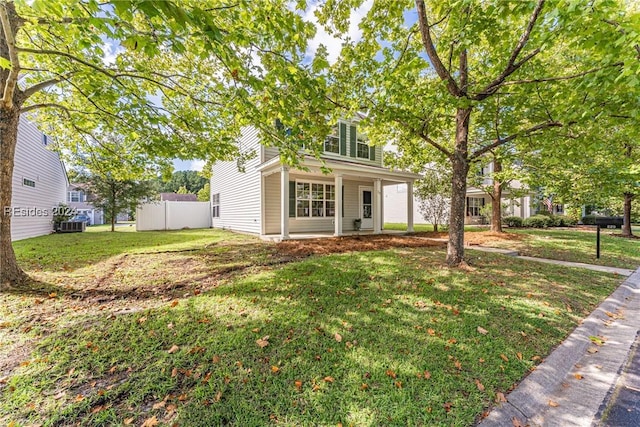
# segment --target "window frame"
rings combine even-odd
[[[484,198],[478,197],[469,196],[467,204],[466,211],[467,216],[472,217],[477,217],[481,216],[480,211],[484,205],[483,202]],[[477,212],[476,214],[472,214],[472,212]]]
[[[212,218],[220,218],[220,193],[216,193],[211,195],[212,213]]]
[[[23,177],[22,184],[24,186],[26,186],[32,188],[36,188],[36,181],[25,177]]]
[[[303,180],[295,180],[295,219],[308,220],[317,220],[335,218],[336,202],[335,197],[336,193],[335,184],[323,181]],[[298,184],[308,184],[305,197],[299,197]],[[314,190],[314,186],[322,185],[322,198],[316,197],[320,192],[318,189]],[[298,215],[300,209],[304,209],[305,204],[309,215]],[[329,209],[333,209],[333,215],[331,216],[326,215]],[[322,212],[322,215],[314,215],[314,209],[318,212]],[[300,202],[302,202],[302,207],[298,207]],[[333,202],[333,208],[329,206]],[[333,198],[328,198],[331,194]],[[321,208],[317,205],[321,203]]]

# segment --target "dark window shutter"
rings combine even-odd
[[[345,123],[340,123],[339,126],[339,136],[340,146],[339,150],[341,155],[346,155],[347,151],[347,128]]]
[[[289,217],[296,217],[296,194],[295,181],[289,181]]]
[[[369,149],[369,159],[375,161],[376,159],[375,153],[376,149],[376,147],[374,146],[370,146]]]
[[[356,127],[354,126],[350,126],[350,157],[356,157]]]
[[[484,208],[485,204],[485,200],[483,197],[482,201],[482,205]]]

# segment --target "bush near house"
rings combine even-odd
[[[563,215],[554,215],[550,217],[550,218],[553,224],[551,226],[557,227],[574,226],[577,224],[577,220],[569,216]]]
[[[510,228],[518,227],[522,227],[523,225],[523,218],[516,216],[508,216],[503,218],[503,224],[509,227]]]
[[[552,225],[553,222],[550,216],[542,215],[536,215],[526,218],[523,222],[523,227],[540,228],[546,228]]]

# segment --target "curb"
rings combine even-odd
[[[477,427],[532,426],[591,426],[603,403],[619,377],[640,326],[640,267],[604,301],[529,375],[507,397],[507,402],[493,409],[486,418],[479,423]],[[590,339],[593,335],[606,338],[606,342],[593,353],[595,346]]]

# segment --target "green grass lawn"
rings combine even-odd
[[[596,259],[596,231],[573,230],[567,229],[516,229],[510,230],[506,229],[508,233],[515,233],[523,236],[523,240],[519,241],[509,240],[492,244],[493,246],[513,249],[517,249],[521,255],[595,264],[622,268],[635,269],[640,265],[640,239],[628,239],[614,236],[613,234],[620,234],[619,230],[614,231],[606,230],[601,230],[601,254],[600,259]]]
[[[276,247],[249,237],[213,230],[189,230],[177,232],[67,234],[15,242],[20,261],[35,277],[53,284],[73,282],[74,293],[38,295],[16,293],[0,294],[0,350],[13,362],[11,369],[0,373],[0,423],[59,425],[139,425],[154,418],[162,425],[349,425],[471,425],[495,400],[498,393],[505,393],[548,354],[622,280],[612,275],[535,263],[469,250],[470,269],[449,269],[443,264],[444,250],[430,248],[402,249],[311,257],[281,265],[263,266]],[[195,287],[214,278],[205,292],[191,291],[178,298],[154,282],[177,283],[186,274]],[[248,267],[234,275],[219,275],[230,261]],[[97,299],[77,294],[84,287],[100,289]],[[68,262],[76,271],[57,270],[58,262]],[[146,295],[131,292],[147,288],[157,290]],[[115,259],[119,260],[118,268],[103,268]],[[41,254],[40,248],[57,248]]]

